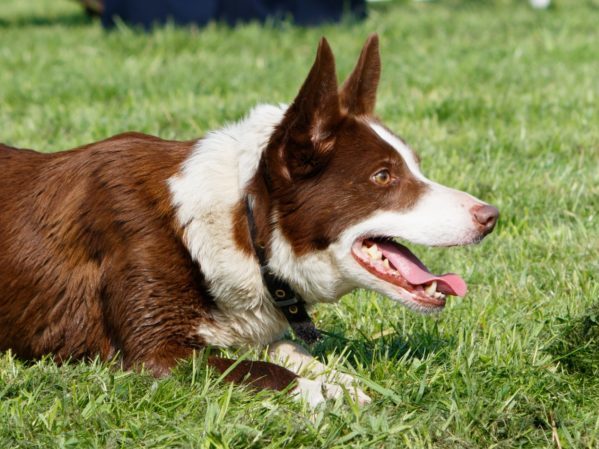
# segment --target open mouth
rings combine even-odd
[[[362,238],[355,241],[352,247],[352,255],[360,265],[373,275],[380,279],[409,294],[409,299],[421,306],[429,309],[444,308],[447,296],[465,296],[467,289],[467,285],[461,277],[451,273],[440,275],[432,274],[424,264],[406,247],[388,238]]]

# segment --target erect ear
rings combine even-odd
[[[370,35],[362,49],[359,59],[354,69],[342,86],[340,93],[340,100],[342,108],[352,115],[371,115],[374,111],[376,100],[376,93],[380,77],[381,68],[378,35],[375,33]]]
[[[287,111],[281,125],[285,132],[285,139],[301,146],[307,145],[318,151],[327,151],[334,130],[341,118],[334,56],[326,39],[322,37],[320,41],[315,61],[295,100]]]

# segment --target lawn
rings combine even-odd
[[[6,354],[0,354],[0,447],[155,447],[274,448],[317,447],[434,448],[599,447],[599,162],[599,6],[594,0],[556,0],[549,10],[535,11],[524,1],[399,1],[375,7],[366,21],[304,30],[287,24],[263,26],[251,24],[232,29],[215,24],[200,30],[167,26],[148,35],[122,26],[107,34],[70,0],[3,0],[0,13],[0,142],[48,152],[67,149],[127,130],[144,131],[167,138],[190,139],[240,117],[257,102],[291,101],[312,62],[319,37],[326,34],[336,54],[340,77],[348,74],[368,33],[380,32],[383,69],[378,106],[378,115],[421,154],[425,173],[435,180],[465,190],[498,206],[502,215],[497,230],[479,246],[448,249],[415,248],[432,270],[460,272],[471,287],[467,298],[451,300],[443,314],[423,317],[375,294],[358,290],[333,306],[319,306],[314,315],[317,325],[339,337],[328,337],[313,350],[321,360],[361,377],[374,403],[359,409],[346,397],[313,413],[285,396],[269,393],[256,394],[224,383],[201,365],[205,352],[180,366],[172,377],[158,381],[145,374],[123,372],[105,363],[75,363],[57,367],[49,359],[28,365]]]

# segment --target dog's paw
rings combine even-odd
[[[321,379],[313,380],[301,377],[296,380],[297,384],[296,388],[291,393],[298,399],[305,401],[312,409],[316,408],[327,400],[335,400],[343,397],[346,390],[351,398],[361,406],[371,403],[371,398],[360,389],[354,385],[355,381],[351,384],[326,382]]]
[[[344,395],[344,390],[346,390],[353,401],[357,402],[361,406],[366,405],[372,402],[371,398],[359,388],[354,386],[348,386],[344,384],[339,384],[324,382],[322,385],[325,399],[338,399]]]
[[[290,393],[297,399],[305,401],[313,410],[320,405],[325,402],[325,398],[323,394],[323,387],[322,382],[301,377],[296,379],[297,386]]]
[[[351,397],[355,401],[360,405],[365,405],[372,402],[371,398],[360,388],[358,387],[359,383],[358,379],[351,375],[334,370],[333,370],[328,373],[321,376],[321,380],[323,381],[323,385],[328,385],[332,392],[331,395],[337,395],[331,397],[337,397],[343,392],[342,387],[346,389]],[[337,393],[338,389],[341,393]],[[328,398],[327,394],[324,396]]]

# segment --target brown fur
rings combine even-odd
[[[4,147],[0,149],[0,162],[3,172],[0,182],[0,307],[0,350],[12,349],[18,356],[32,359],[51,352],[59,360],[99,355],[107,359],[120,350],[126,366],[143,362],[158,373],[173,365],[173,359],[188,356],[190,348],[202,346],[192,330],[212,302],[203,284],[202,275],[183,246],[170,203],[166,180],[174,174],[191,149],[192,142],[172,142],[140,134],[128,133],[68,152],[43,154]],[[176,297],[176,308],[171,304]]]
[[[366,42],[362,50],[359,58],[356,67],[344,83],[340,93],[340,102],[345,112],[358,116],[363,115],[369,116],[373,114],[376,102],[376,94],[381,71],[381,63],[379,53],[378,35],[371,35]]]
[[[208,357],[208,363],[220,373],[228,372],[224,378],[227,381],[235,383],[246,383],[250,386],[256,389],[269,389],[281,391],[287,388],[292,382],[298,378],[296,374],[282,367],[269,362],[255,361],[243,361],[239,362],[234,360],[217,357]]]

